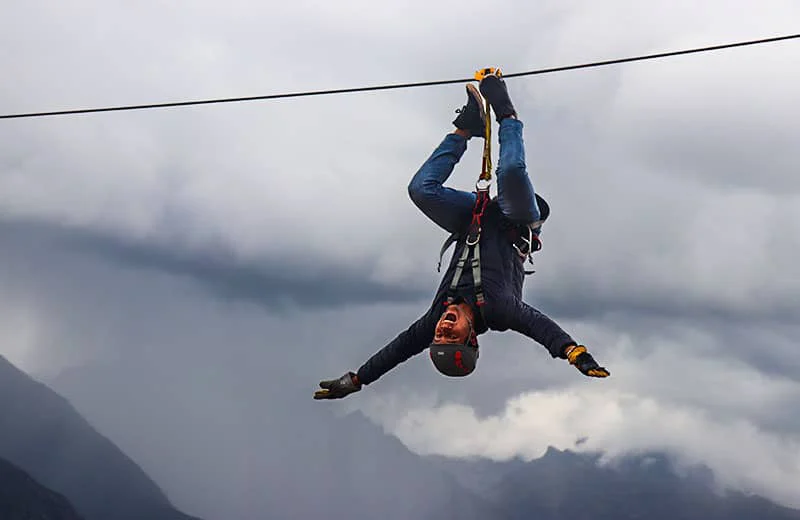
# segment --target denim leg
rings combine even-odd
[[[498,190],[498,203],[504,215],[515,222],[524,223],[534,222],[540,218],[540,212],[536,201],[534,188],[530,179],[526,168],[525,151],[523,139],[523,123],[515,118],[505,118],[499,124],[499,138],[500,148],[498,165],[496,171]]]
[[[467,148],[467,139],[454,134],[448,134],[416,173],[408,185],[408,192],[411,199],[418,208],[435,223],[447,231],[452,233],[462,230],[469,224],[473,207],[475,203],[475,194],[443,186]]]

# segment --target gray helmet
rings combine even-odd
[[[429,347],[429,351],[432,362],[439,372],[450,377],[463,377],[468,375],[474,371],[479,357],[479,346],[468,341],[464,344],[439,344],[431,343]]]

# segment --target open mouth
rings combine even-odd
[[[444,321],[447,321],[455,323],[457,321],[457,317],[455,313],[453,312],[447,312],[444,317]]]

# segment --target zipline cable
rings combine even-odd
[[[395,84],[312,91],[243,97],[210,99],[203,100],[120,106],[26,113],[0,115],[0,119],[26,118],[117,111],[136,110],[210,104],[252,101],[314,96],[408,88],[474,82],[474,78],[457,79]],[[696,48],[616,59],[534,70],[525,72],[503,74],[504,78],[520,77],[596,67],[682,55],[770,43],[800,38],[800,34],[789,35]]]

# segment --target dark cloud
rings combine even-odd
[[[235,258],[224,258],[214,252],[193,255],[189,252],[150,247],[145,244],[128,243],[108,237],[92,236],[75,240],[74,245],[128,267],[158,270],[178,276],[185,276],[206,287],[219,297],[227,299],[239,299],[255,301],[274,310],[293,305],[308,308],[356,304],[363,305],[382,303],[417,301],[429,295],[413,288],[382,284],[371,281],[364,273],[371,271],[367,265],[347,267],[329,263],[326,258],[317,258],[318,262],[306,265],[305,259],[293,265],[276,262],[268,258],[258,266],[251,264],[237,265]]]
[[[704,325],[711,329],[723,330],[733,325],[746,324],[768,327],[780,327],[795,324],[800,310],[800,305],[785,301],[777,301],[759,308],[739,308],[720,302],[699,300],[678,292],[670,298],[657,295],[640,295],[623,293],[614,298],[611,294],[594,292],[591,288],[570,293],[535,293],[531,291],[531,299],[536,301],[542,308],[567,319],[585,319],[602,320],[620,324],[659,322],[669,324],[681,323],[693,326]]]
[[[246,484],[240,467],[283,459],[267,456],[291,429],[271,437],[274,426],[312,427],[310,395],[318,380],[356,367],[424,311],[436,284],[435,255],[445,235],[418,213],[406,196],[406,182],[449,127],[464,99],[463,85],[262,103],[4,122],[0,128],[0,323],[12,352],[29,367],[49,374],[80,364],[68,388],[80,407],[186,504],[218,507]],[[795,57],[785,45],[727,54],[723,59],[699,56],[508,80],[523,117],[531,175],[553,208],[534,276],[527,281],[526,298],[592,348],[615,376],[594,386],[531,340],[512,333],[487,335],[478,371],[465,382],[442,379],[423,355],[400,366],[348,406],[363,406],[372,396],[432,406],[442,402],[461,402],[486,417],[503,408],[511,395],[536,388],[556,395],[569,386],[618,387],[666,405],[687,405],[715,417],[743,417],[762,427],[796,436],[797,423],[788,417],[797,371],[797,255],[796,168]],[[487,12],[479,2],[370,9],[361,3],[299,2],[277,8],[235,2],[220,12],[212,2],[173,12],[147,1],[121,11],[98,3],[95,20],[36,1],[18,5],[15,18],[40,20],[36,28],[18,22],[1,34],[0,64],[16,81],[0,83],[0,98],[9,111],[266,93],[469,75],[476,67],[497,63],[509,72],[732,40],[787,28],[798,9],[791,0],[745,17],[752,3],[739,1],[702,4],[688,0],[657,4],[505,1],[492,7],[503,27],[477,46],[464,42],[465,28],[484,26]],[[451,184],[471,190],[480,165],[480,144],[473,142]],[[639,438],[658,437],[658,421],[643,420]],[[688,451],[703,431],[690,431],[679,441]],[[285,455],[300,464],[314,464],[298,449]],[[241,421],[252,409],[264,412],[264,422]],[[391,409],[397,420],[408,407]]]
[[[237,263],[237,259],[222,250],[189,251],[156,246],[108,235],[45,223],[6,220],[0,223],[0,241],[7,242],[5,247],[14,247],[13,241],[22,240],[29,243],[49,243],[68,252],[87,253],[131,269],[148,269],[190,279],[222,299],[252,301],[276,311],[292,306],[301,306],[305,308],[322,308],[343,305],[366,305],[378,303],[399,303],[420,301],[429,295],[412,287],[382,284],[369,280],[367,273],[371,271],[369,265],[343,266],[330,263],[326,258],[299,259],[292,265],[268,258],[258,265],[251,263]]]

